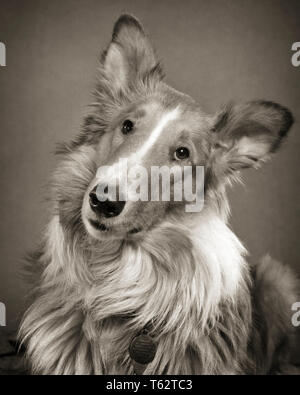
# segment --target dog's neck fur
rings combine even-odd
[[[243,358],[237,356],[245,353],[251,313],[248,285],[248,274],[244,259],[245,251],[241,243],[214,211],[207,208],[200,214],[196,224],[181,225],[170,219],[147,233],[145,237],[137,242],[129,241],[109,241],[97,242],[88,240],[69,243],[58,218],[54,217],[48,228],[46,249],[50,254],[43,257],[44,267],[40,289],[40,297],[31,309],[23,324],[22,331],[30,339],[28,347],[34,370],[50,373],[133,373],[132,365],[128,355],[128,348],[131,338],[147,324],[152,323],[152,335],[158,346],[156,357],[144,373],[232,373],[232,359],[236,359],[235,370],[239,371]],[[69,346],[85,349],[71,357]],[[55,343],[50,341],[55,335]],[[73,365],[67,358],[74,360]]]

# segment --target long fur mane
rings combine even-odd
[[[181,225],[170,222],[162,224],[155,229],[140,243],[109,241],[98,244],[84,240],[85,247],[78,241],[68,244],[57,216],[50,223],[47,234],[47,251],[40,261],[45,264],[39,291],[39,296],[28,312],[22,327],[25,342],[29,338],[28,350],[35,372],[58,373],[132,373],[132,367],[128,355],[128,346],[132,337],[148,323],[152,323],[152,334],[159,347],[155,359],[147,368],[146,373],[228,373],[241,372],[246,361],[247,343],[251,313],[249,298],[249,278],[243,257],[245,250],[230,230],[216,217],[206,214],[205,225],[192,231]],[[233,369],[232,357],[237,361]]]

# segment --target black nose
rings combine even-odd
[[[91,208],[95,213],[104,215],[106,218],[118,216],[123,210],[126,202],[117,200],[118,201],[113,201],[108,199],[103,201],[99,200],[97,196],[96,189],[97,191],[97,186],[89,193],[90,199],[90,206]]]

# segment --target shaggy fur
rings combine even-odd
[[[189,97],[173,90],[162,81],[163,75],[152,48],[140,25],[133,17],[124,15],[115,24],[112,41],[102,56],[97,87],[91,113],[86,119],[82,132],[76,140],[60,148],[58,153],[63,156],[53,179],[53,214],[46,231],[40,250],[29,259],[28,271],[32,274],[33,287],[32,302],[21,325],[20,337],[27,345],[27,356],[33,372],[45,374],[134,374],[134,369],[128,351],[131,339],[151,322],[151,334],[157,345],[156,358],[146,367],[145,374],[260,374],[283,371],[288,363],[288,344],[292,330],[289,315],[292,303],[297,300],[294,276],[289,269],[267,256],[255,267],[250,267],[246,261],[247,252],[227,225],[228,209],[225,186],[238,178],[238,170],[245,167],[256,167],[277,149],[292,123],[290,111],[274,103],[259,101],[237,106],[228,106],[215,116],[206,116]],[[179,107],[184,131],[179,135],[198,151],[193,164],[205,164],[205,205],[201,213],[187,215],[180,205],[158,203],[155,207],[148,203],[128,207],[126,224],[116,222],[125,236],[114,237],[90,232],[85,223],[88,212],[87,195],[94,185],[97,168],[118,157],[120,149],[131,153],[137,150],[135,139],[126,144],[114,130],[122,118],[134,113],[144,121],[144,129],[153,128],[152,120],[165,110]],[[160,137],[156,147],[173,146],[175,139],[175,123]],[[128,224],[143,231],[130,237]],[[150,160],[163,158],[162,151]],[[112,228],[117,224],[112,221],[106,223]],[[186,137],[186,130],[191,130],[190,137]],[[168,164],[166,155],[161,161]]]

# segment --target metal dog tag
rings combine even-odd
[[[151,337],[146,333],[143,333],[133,338],[129,347],[129,353],[131,358],[136,362],[144,365],[149,363],[152,362],[155,356],[157,347],[155,343]]]

